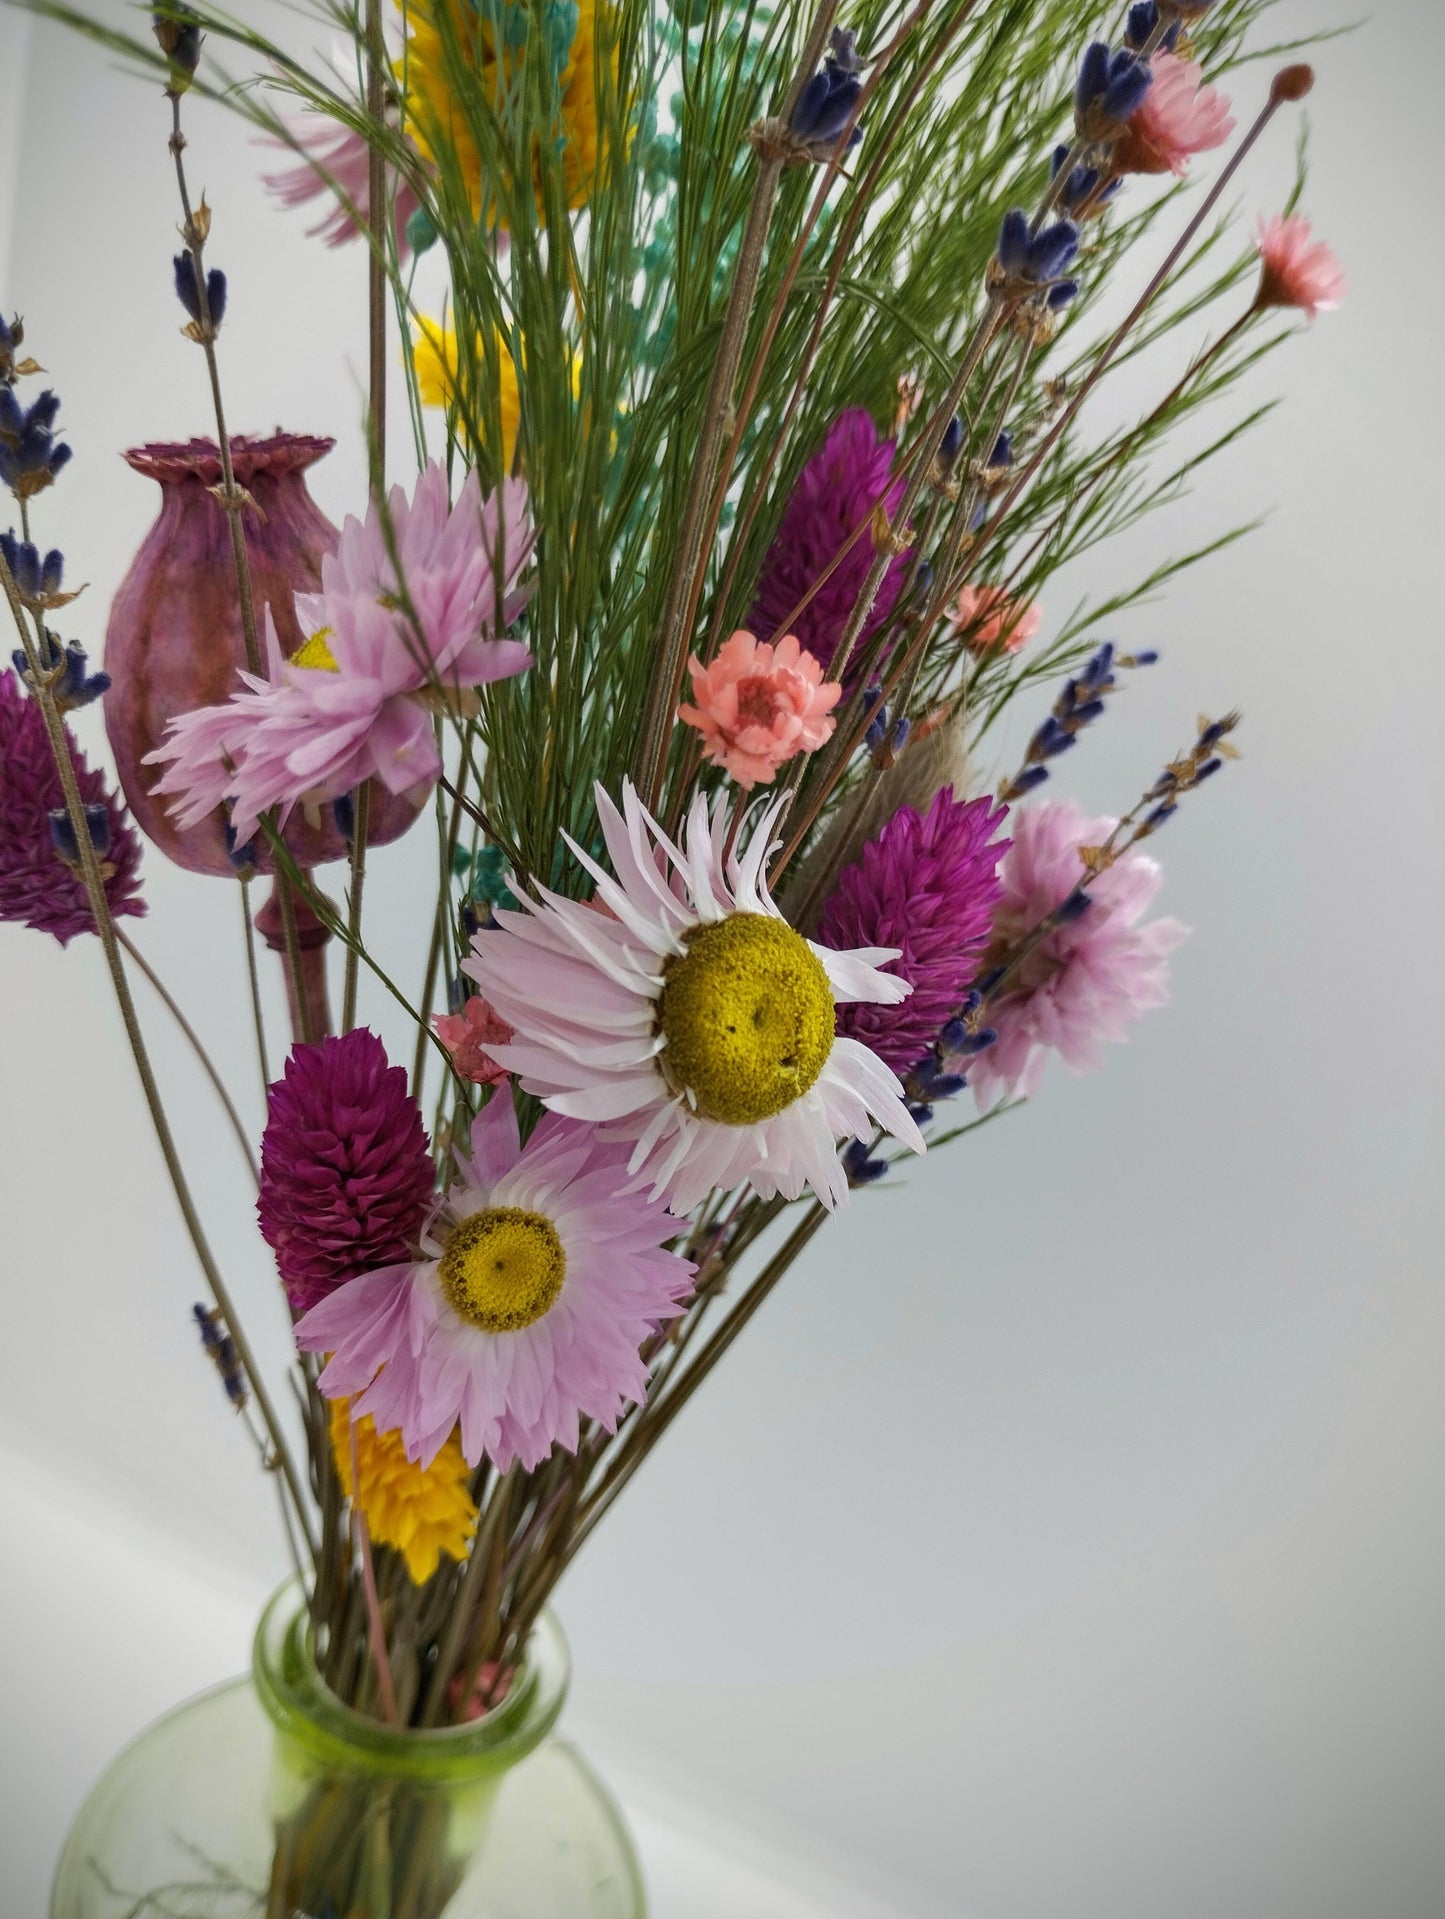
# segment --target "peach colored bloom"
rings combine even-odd
[[[830,715],[842,694],[839,682],[823,682],[823,666],[789,633],[774,645],[759,642],[752,633],[740,628],[732,634],[709,666],[693,658],[690,665],[695,705],[679,707],[679,718],[700,730],[704,752],[746,788],[771,782],[778,767],[801,751],[814,751],[831,737],[836,723]]]
[[[971,652],[981,656],[1000,648],[1011,655],[1021,651],[1036,634],[1042,622],[1042,612],[1037,603],[1013,600],[998,586],[965,587],[961,591],[951,616]]]
[[[1226,96],[1203,83],[1201,66],[1162,50],[1151,59],[1153,81],[1143,101],[1130,118],[1125,135],[1115,148],[1110,162],[1117,173],[1184,174],[1192,155],[1221,146],[1235,127]]]
[[[460,1078],[481,1085],[500,1085],[508,1078],[507,1071],[493,1060],[486,1048],[510,1043],[514,1036],[513,1030],[480,994],[467,998],[460,1013],[433,1016],[433,1025],[438,1037],[449,1053],[454,1069]]]
[[[1260,309],[1276,306],[1301,309],[1311,321],[1318,312],[1338,308],[1346,291],[1346,279],[1329,245],[1313,241],[1310,223],[1297,215],[1259,221],[1258,244],[1263,270],[1256,305]]]

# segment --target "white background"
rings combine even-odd
[[[1170,827],[1164,906],[1196,928],[1174,963],[1174,1001],[1088,1081],[1053,1073],[1031,1108],[865,1200],[814,1248],[586,1552],[559,1601],[577,1659],[573,1720],[642,1806],[819,1893],[821,1911],[1020,1919],[1438,1919],[1445,1906],[1445,1521],[1440,1081],[1442,905],[1438,107],[1445,20],[1426,0],[1396,0],[1379,21],[1321,51],[1309,211],[1348,265],[1352,298],[1268,367],[1252,392],[1286,402],[1172,517],[1090,564],[1078,585],[1105,590],[1233,520],[1275,507],[1267,526],[1117,629],[1166,657],[1066,766],[1073,790],[1098,809],[1123,806],[1204,709],[1246,706],[1245,759]],[[37,1909],[53,1851],[88,1774],[134,1722],[243,1660],[245,1622],[282,1565],[272,1508],[192,1342],[193,1269],[110,1012],[98,951],[0,927],[0,1228],[5,1288],[0,1427],[10,1485],[0,1721],[10,1718],[0,1830],[10,1913]],[[108,599],[155,511],[155,490],[120,465],[120,446],[208,429],[200,358],[179,338],[163,102],[85,46],[0,8],[0,294],[61,393],[76,460],[41,519],[89,590],[70,623],[98,651]],[[190,165],[216,210],[213,256],[232,278],[222,362],[233,426],[335,433],[313,491],[335,520],[360,502],[361,257],[325,254],[266,202],[240,125],[197,109]],[[254,1117],[259,1093],[241,1007],[234,893],[148,860],[145,948],[208,1029]],[[286,1327],[231,1144],[160,1022],[156,1042],[218,1251],[278,1362]],[[416,972],[425,901],[407,842],[374,858],[367,899],[385,951]],[[662,1916],[692,1910],[666,1823],[643,1821]],[[1250,214],[1283,195],[1292,136],[1280,126],[1243,180]],[[719,1912],[774,1910],[704,1865]],[[1345,12],[1283,0],[1279,27],[1300,32]],[[1178,368],[1155,366],[1114,403],[1137,410]],[[1264,94],[1266,67],[1238,77],[1242,118]]]

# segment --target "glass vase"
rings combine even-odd
[[[575,1748],[554,1734],[570,1674],[567,1649],[555,1621],[543,1615],[507,1697],[481,1720],[455,1728],[400,1732],[353,1712],[325,1687],[312,1656],[309,1623],[292,1585],[270,1603],[255,1635],[252,1675],[209,1691],[168,1714],[121,1753],[89,1796],[63,1849],[52,1896],[51,1919],[444,1919],[641,1919],[646,1905],[636,1858],[615,1803]]]

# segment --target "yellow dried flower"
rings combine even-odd
[[[512,91],[523,52],[504,47],[499,68],[493,22],[466,0],[413,0],[408,12],[408,38],[398,76],[405,91],[407,130],[423,157],[440,162],[439,146],[459,167],[477,218],[487,224],[506,225],[490,191],[484,191],[484,164],[463,109],[458,110],[454,95],[448,43],[466,59],[488,101],[502,100]],[[557,80],[563,169],[569,207],[581,207],[590,195],[599,165],[595,57],[596,0],[579,0],[576,31]],[[546,218],[539,199],[539,217]]]
[[[420,1586],[434,1573],[443,1553],[457,1560],[464,1559],[477,1525],[477,1510],[468,1492],[470,1474],[455,1430],[429,1467],[423,1468],[407,1459],[400,1432],[378,1433],[369,1414],[355,1424],[355,1445],[360,1493],[358,1502],[373,1542],[393,1547],[403,1555],[411,1579]],[[330,1407],[332,1451],[343,1490],[349,1499],[358,1497],[353,1489],[350,1401],[337,1398]]]
[[[458,344],[455,328],[424,317],[420,319],[412,350],[421,403],[433,407],[448,407],[455,399],[458,375]],[[498,469],[504,473],[511,471],[520,421],[520,398],[516,368],[507,344],[498,336],[497,344],[500,372],[499,406],[503,444]]]

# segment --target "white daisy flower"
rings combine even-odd
[[[829,1209],[845,1201],[849,1188],[836,1150],[839,1139],[870,1135],[875,1123],[920,1154],[926,1149],[893,1073],[865,1044],[835,1033],[835,1005],[859,1000],[895,1004],[911,990],[906,982],[876,969],[895,949],[828,950],[789,928],[768,893],[764,872],[781,803],[771,804],[739,850],[724,858],[729,821],[721,801],[711,819],[703,795],[692,804],[681,849],[669,840],[627,783],[621,813],[600,785],[595,796],[614,878],[569,838],[566,844],[596,882],[596,898],[585,905],[545,889],[476,937],[465,969],[516,1035],[492,1055],[553,1111],[603,1126],[606,1137],[633,1141],[628,1174],[679,1213],[689,1212],[710,1190],[750,1182],[761,1195],[795,1198],[808,1186]]]

